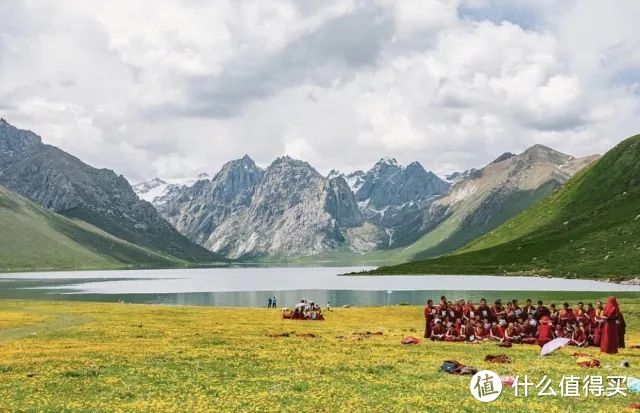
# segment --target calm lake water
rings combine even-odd
[[[328,301],[333,306],[351,305],[422,304],[429,298],[437,299],[442,295],[478,300],[481,296],[490,299],[500,297],[504,299],[530,297],[534,299],[541,297],[563,300],[578,297],[582,299],[599,299],[614,291],[619,296],[640,296],[640,286],[628,286],[596,281],[527,277],[475,276],[339,276],[343,273],[362,270],[366,268],[306,267],[302,268],[238,267],[232,268],[103,271],[8,273],[0,275],[0,298],[11,298],[124,302],[194,305],[259,307],[266,306],[268,297],[277,297],[279,307],[292,306],[303,296],[325,307]]]

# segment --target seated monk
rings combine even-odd
[[[443,325],[441,320],[436,318],[435,322],[434,327],[433,327],[430,339],[433,341],[443,341],[445,336],[447,332],[446,328]]]
[[[305,317],[303,311],[299,308],[295,308],[292,319],[299,320],[303,320]]]
[[[293,312],[287,308],[286,308],[282,310],[282,318],[285,319],[292,319],[293,317]]]
[[[486,338],[483,322],[477,321],[474,330],[475,341],[480,341]]]
[[[537,333],[536,342],[539,346],[543,346],[554,338],[552,326],[550,324],[550,320],[548,316],[543,316],[540,320],[540,324],[537,329]]]
[[[500,324],[496,322],[493,322],[490,329],[489,334],[489,338],[493,340],[499,341],[503,341],[504,339],[504,330]]]
[[[513,322],[508,324],[507,328],[504,333],[505,342],[506,341],[516,343],[520,343],[522,338],[518,328]]]
[[[570,345],[574,345],[576,346],[583,347],[587,345],[588,344],[587,340],[587,336],[582,323],[581,323],[577,326],[576,326],[571,337],[572,341],[571,340]]]
[[[490,338],[491,332],[491,330],[492,324],[486,319],[485,318],[482,324],[483,330],[483,338]]]
[[[535,344],[536,340],[537,332],[537,321],[533,318],[533,314],[529,314],[528,318],[521,324],[522,343],[529,344]]]
[[[460,336],[459,331],[458,331],[453,323],[449,323],[449,324],[444,337],[444,340],[448,342],[458,342],[463,340]]]

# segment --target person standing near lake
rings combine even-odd
[[[619,326],[620,310],[616,298],[612,295],[608,300],[603,312],[602,317],[603,322],[600,343],[601,352],[609,354],[615,354],[618,352],[619,342]]]
[[[268,299],[268,308],[272,308],[272,299],[270,296]]]
[[[424,309],[425,329],[424,338],[431,338],[432,324],[433,318],[435,314],[435,309],[433,306],[433,300],[429,299]]]
[[[272,300],[272,304],[273,308],[277,308],[277,303],[276,296],[273,296]]]

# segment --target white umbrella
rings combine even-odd
[[[572,339],[564,338],[557,338],[547,343],[542,347],[540,355],[543,356],[549,354],[562,347],[567,345],[571,340]]]

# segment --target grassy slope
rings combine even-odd
[[[458,376],[437,372],[443,360],[453,359],[483,369],[490,369],[502,376],[528,375],[536,383],[547,374],[557,390],[561,376],[616,375],[637,376],[640,352],[627,348],[615,356],[601,355],[596,348],[580,349],[596,357],[609,369],[590,370],[578,367],[571,355],[576,348],[562,349],[548,357],[540,358],[538,346],[518,345],[505,350],[491,343],[479,345],[427,342],[412,347],[399,344],[406,335],[420,336],[423,323],[421,307],[389,307],[337,309],[329,313],[325,322],[280,320],[279,310],[170,307],[142,305],[48,302],[0,301],[0,369],[0,411],[85,412],[139,411],[238,412],[250,411],[269,412],[352,412],[356,411],[389,412],[417,411],[426,412],[571,412],[621,411],[638,397],[537,397],[534,392],[527,398],[515,398],[511,388],[505,388],[498,401],[485,404],[475,401],[469,393],[470,376]],[[626,317],[628,346],[640,342],[640,300],[623,298],[621,305]],[[509,354],[512,364],[490,364],[484,361],[485,354]],[[273,338],[266,335],[293,332],[316,334],[316,339],[296,336]],[[383,335],[360,338],[352,333],[381,331]],[[618,368],[621,360],[629,360],[631,369]]]
[[[629,278],[640,274],[640,134],[624,141],[606,154],[600,161],[575,176],[553,194],[510,221],[453,254],[429,260],[417,261],[390,267],[383,267],[373,272],[381,274],[476,274],[525,272],[563,276]]]
[[[69,219],[49,211],[0,186],[0,271],[15,270],[96,268],[115,268],[130,265],[146,265],[165,266],[179,263],[175,259],[169,258],[139,247],[117,238],[81,221]]]

